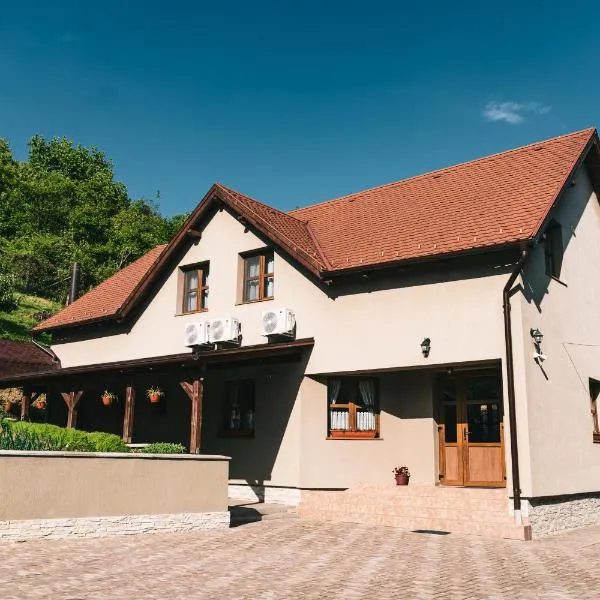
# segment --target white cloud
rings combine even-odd
[[[543,115],[547,114],[552,108],[548,106],[545,106],[538,102],[528,102],[522,103],[511,101],[502,102],[490,101],[483,110],[483,115],[486,120],[494,122],[501,121],[511,124],[517,124],[522,123],[525,119],[524,113]]]

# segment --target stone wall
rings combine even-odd
[[[229,527],[230,521],[230,515],[228,511],[221,512],[144,515],[129,515],[110,517],[0,521],[0,539],[4,541],[13,541],[17,542],[38,539],[55,539],[101,537],[112,535],[127,535],[153,533],[180,532],[186,532]]]
[[[156,531],[188,531],[229,525],[227,488],[229,468],[229,457],[212,455],[163,455],[107,453],[0,451],[0,539],[26,539],[40,537],[98,536],[121,533],[144,533]]]
[[[529,520],[534,536],[548,535],[584,526],[600,524],[600,492],[591,494],[585,494],[532,499],[527,500]]]

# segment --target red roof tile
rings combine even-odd
[[[105,319],[116,315],[134,292],[154,265],[166,246],[162,245],[153,249],[136,261],[121,270],[82,296],[55,315],[36,326],[32,331],[42,331],[70,325]]]
[[[168,246],[159,246],[35,328],[40,331],[116,317],[129,306],[134,304],[185,238],[188,230],[198,223],[214,201],[219,199],[319,277],[348,269],[368,267],[477,249],[482,250],[528,240],[535,236],[589,144],[596,138],[595,128],[574,133],[443,169],[315,205],[285,213],[219,184],[214,185]]]
[[[7,340],[0,340],[0,377],[4,377],[51,370],[59,367],[58,361],[53,360],[52,356],[31,342],[18,342]]]
[[[534,236],[595,131],[589,129],[447,168],[294,211],[289,214],[309,223],[334,271],[359,266],[379,265],[383,263],[499,245],[528,239]]]

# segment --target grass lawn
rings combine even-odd
[[[53,301],[33,296],[22,294],[15,294],[17,305],[14,310],[6,312],[0,310],[0,339],[6,339],[18,341],[26,341],[31,339],[30,330],[39,322],[34,316],[36,313],[45,312],[52,314],[56,313],[61,308],[60,304]],[[39,336],[39,340],[44,343],[49,343],[51,338],[48,334],[43,334]]]

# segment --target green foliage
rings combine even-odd
[[[15,282],[18,292],[64,302],[67,294],[72,263],[78,261],[82,268],[82,293],[157,245],[168,241],[185,219],[184,215],[163,219],[154,203],[144,199],[131,200],[124,185],[114,179],[113,166],[104,153],[94,147],[86,148],[62,137],[48,140],[36,135],[29,142],[29,156],[27,161],[15,161],[7,143],[0,139],[0,273],[6,275],[6,281],[0,282],[0,300],[11,297],[10,281]]]
[[[15,294],[16,291],[13,273],[6,273],[0,272],[0,310],[12,310],[16,307]]]
[[[31,338],[30,331],[40,320],[35,316],[49,316],[60,310],[60,304],[52,301],[32,296],[16,293],[14,296],[16,307],[12,310],[4,310],[0,307],[0,339],[9,339],[17,341],[26,341]],[[50,337],[47,333],[39,337],[41,342],[49,343]]]
[[[15,433],[25,436],[29,435],[40,441],[40,450],[89,452],[95,450],[93,443],[89,438],[89,434],[85,432],[75,429],[62,428],[55,425],[43,423],[15,422],[11,426]]]
[[[177,443],[158,442],[147,445],[148,446],[141,449],[141,453],[156,454],[182,454],[187,452],[185,447],[182,445]]]
[[[87,434],[89,439],[93,445],[96,452],[120,452],[127,453],[129,452],[129,448],[125,442],[118,435],[102,432],[92,432]]]

